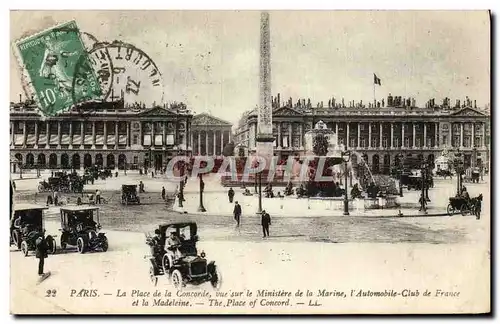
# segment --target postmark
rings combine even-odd
[[[142,50],[131,44],[120,41],[115,41],[98,47],[98,54],[91,56],[91,63],[96,63],[101,65],[95,71],[101,71],[104,58],[104,48],[112,70],[110,74],[111,80],[109,92],[109,100],[113,101],[123,99],[126,106],[131,109],[140,109],[143,107],[150,107],[163,103],[164,95],[163,77],[158,67],[151,57]],[[102,61],[93,62],[100,58]]]
[[[79,31],[75,21],[70,21],[15,42],[15,47],[32,92],[42,114],[49,116],[53,116],[66,110],[74,105],[73,94],[74,90],[72,85],[74,78],[76,64],[80,62],[90,65],[85,47],[79,32],[68,32],[68,30]],[[87,86],[77,89],[85,93],[78,95],[89,100],[101,98],[102,90],[95,71],[91,68],[86,71],[84,76]]]

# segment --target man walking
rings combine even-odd
[[[233,187],[231,187],[228,192],[228,194],[229,202],[232,203],[234,198],[235,193],[233,189],[231,188]]]
[[[166,195],[166,191],[164,187],[165,186],[162,186],[162,190],[161,195],[163,200],[165,200]]]
[[[96,204],[101,204],[101,193],[97,188],[96,193]]]
[[[240,220],[241,214],[242,212],[241,207],[238,202],[236,200],[233,212],[234,216],[234,220],[235,219],[237,223],[236,227],[239,227],[240,225]]]
[[[268,237],[269,237],[269,226],[271,223],[271,221],[270,216],[264,209],[261,214],[261,222],[263,233],[263,238]]]
[[[43,277],[44,273],[44,259],[48,257],[48,253],[47,252],[48,248],[44,233],[43,232],[41,236],[37,238],[36,243],[36,253],[35,257],[39,259],[38,270],[38,275]]]

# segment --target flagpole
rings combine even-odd
[[[375,90],[376,92],[375,87],[375,81],[373,84],[373,89],[374,103],[375,107],[377,106],[376,103],[376,94]]]

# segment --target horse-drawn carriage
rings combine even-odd
[[[449,198],[449,203],[447,208],[447,212],[450,216],[458,212],[460,212],[464,217],[468,214],[475,215],[478,220],[480,215],[481,209],[481,205],[483,197],[481,193],[478,197],[470,198],[468,199],[462,196],[452,197]]]
[[[475,168],[470,168],[465,172],[464,181],[465,182],[479,183],[480,175],[481,172],[479,168],[477,167],[473,167]]]
[[[82,177],[75,173],[67,174],[63,172],[55,172],[53,177],[49,177],[47,181],[41,181],[38,186],[39,193],[40,192],[56,191],[63,192],[70,192],[79,193],[83,192],[84,184]]]

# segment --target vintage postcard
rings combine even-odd
[[[490,196],[491,192],[490,11],[118,11],[11,11],[10,118],[10,308],[12,314],[471,314],[490,313]]]

